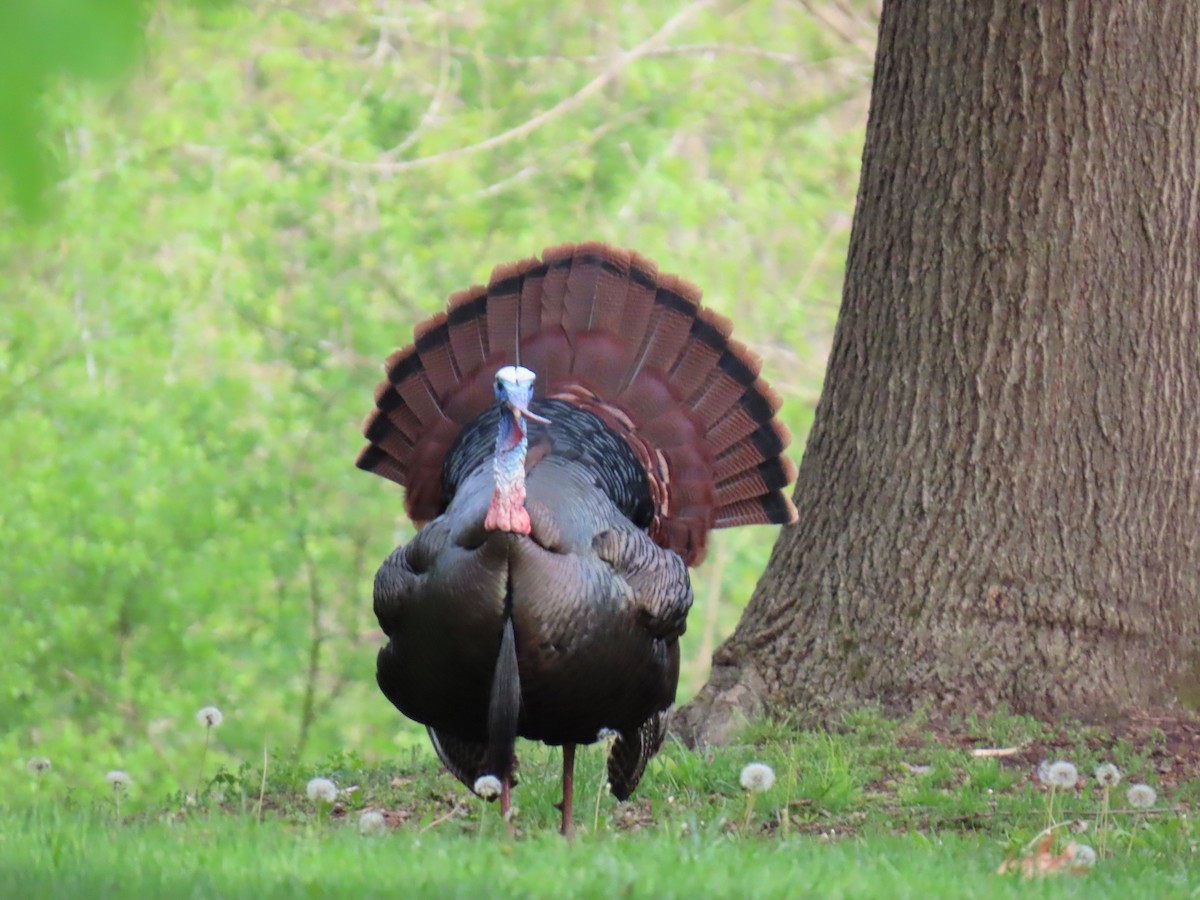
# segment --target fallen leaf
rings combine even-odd
[[[1011,871],[1019,871],[1023,878],[1030,879],[1059,874],[1083,874],[1089,871],[1089,867],[1076,862],[1076,843],[1070,842],[1061,854],[1052,854],[1053,834],[1047,834],[1039,843],[1032,852],[1019,859],[1005,860],[997,870],[998,874],[1004,874]]]

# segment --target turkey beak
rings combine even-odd
[[[529,410],[527,404],[510,399],[509,406],[518,420],[519,421],[523,416],[531,421],[546,424],[551,424],[549,420]]]

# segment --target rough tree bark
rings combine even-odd
[[[887,0],[883,11],[863,165],[842,305],[823,392],[794,493],[801,522],[783,533],[738,629],[716,653],[711,681],[677,720],[685,739],[720,741],[736,718],[764,708],[822,713],[871,699],[898,713],[926,704],[945,710],[988,710],[1002,704],[1041,716],[1068,713],[1090,721],[1142,706],[1200,706],[1200,5],[1191,0],[1035,3]]]

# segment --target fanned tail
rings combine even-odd
[[[387,379],[376,389],[376,406],[363,427],[369,442],[356,464],[407,487],[406,509],[417,523],[433,518],[443,510],[442,463],[460,431],[492,403],[492,378],[501,365],[520,364],[538,373],[537,396],[564,398],[595,413],[628,442],[647,472],[656,511],[649,532],[659,544],[680,553],[690,565],[701,560],[710,528],[795,521],[796,511],[785,491],[797,472],[785,453],[791,435],[776,417],[780,399],[759,376],[761,361],[731,336],[730,321],[700,305],[700,290],[676,276],[659,273],[655,264],[636,253],[596,242],[549,247],[542,256],[496,267],[487,287],[477,286],[451,296],[448,309],[417,326],[413,344],[391,355],[386,364]]]

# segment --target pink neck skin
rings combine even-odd
[[[495,488],[492,500],[485,519],[485,529],[491,531],[504,531],[528,536],[531,532],[531,522],[526,508],[525,461],[527,445],[527,437],[521,423],[507,409],[501,416],[496,451],[493,461]]]

